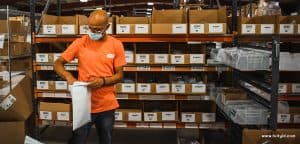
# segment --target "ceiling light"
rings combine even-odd
[[[155,4],[152,2],[147,2],[147,5],[152,6]]]
[[[87,2],[89,0],[80,0],[80,2]]]

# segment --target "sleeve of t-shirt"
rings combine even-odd
[[[77,58],[77,53],[78,55],[79,48],[83,46],[83,41],[84,41],[83,39],[85,38],[79,38],[74,41],[73,42],[65,51],[61,54],[62,58],[68,62],[70,62],[76,58]]]
[[[122,42],[118,40],[116,40],[115,43],[115,56],[114,63],[114,67],[118,67],[126,65],[126,62],[124,48]]]

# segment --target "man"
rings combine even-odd
[[[71,73],[65,70],[64,65],[77,57],[79,61],[78,73],[78,81],[88,82],[92,92],[91,101],[91,116],[92,122],[74,131],[72,137],[68,142],[72,144],[82,144],[86,143],[91,126],[95,124],[100,144],[111,144],[113,124],[114,124],[114,111],[119,105],[116,99],[114,84],[120,82],[123,77],[123,66],[126,64],[124,50],[122,43],[118,40],[105,34],[109,26],[107,14],[104,10],[96,10],[91,13],[88,20],[88,24],[90,30],[89,34],[77,39],[63,52],[61,57],[55,62],[55,71],[62,77],[66,79],[69,85],[72,85],[77,79],[74,78]]]

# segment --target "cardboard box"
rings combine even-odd
[[[25,130],[25,122],[23,121],[16,121],[12,122],[0,122],[0,142],[4,144],[24,144],[25,136],[26,135]]]
[[[178,105],[176,101],[150,101],[145,101],[144,104],[144,121],[149,122],[163,122],[178,121]]]
[[[88,23],[88,17],[84,15],[76,15],[76,17],[78,21],[78,26],[79,34],[88,34],[89,30]],[[108,23],[110,24],[110,27],[107,29],[106,34],[114,34],[114,27],[115,21],[114,17],[109,17]]]
[[[226,8],[222,8],[215,10],[211,9],[207,10],[189,10],[189,33],[192,34],[225,34],[227,31],[227,15]]]
[[[53,34],[60,35],[58,34],[69,35],[73,35],[78,34],[78,21],[76,16],[56,16],[44,14],[42,17],[42,34]]]
[[[300,93],[300,84],[298,83],[281,83],[279,84],[278,93],[283,94],[289,94],[293,93],[295,94]]]
[[[39,118],[43,120],[53,120],[66,121],[70,121],[72,119],[71,114],[71,106],[70,104],[60,103],[56,103],[40,102],[39,105]]]
[[[135,93],[136,89],[135,91],[135,83],[120,83],[116,84],[116,92],[123,93]]]
[[[137,93],[153,93],[155,90],[155,85],[150,83],[137,83],[136,85],[136,89]]]
[[[242,144],[256,144],[269,143],[267,142],[274,144],[298,144],[300,140],[299,136],[300,134],[300,130],[298,129],[277,129],[275,132],[271,130],[267,130],[259,129],[260,130],[252,129],[245,129],[243,130],[242,139]]]
[[[31,70],[32,66],[32,61],[31,57],[25,57],[23,58],[13,59],[11,62],[11,71],[24,71]]]
[[[152,34],[187,34],[187,15],[185,10],[159,10],[153,9],[152,14],[152,22],[151,26],[152,30]]]
[[[150,22],[150,18],[148,17],[116,17],[116,34],[149,34],[151,33]]]
[[[153,60],[154,58],[153,63],[156,64],[169,64],[169,55],[167,54],[153,54]]]
[[[185,55],[186,56],[185,54],[171,54],[170,58],[171,56],[171,64],[186,64],[187,63],[186,59]]]
[[[53,63],[54,61],[54,57],[53,53],[36,53],[36,62],[39,63]]]
[[[125,55],[126,63],[130,64],[128,63],[134,63],[135,62],[134,57],[135,59],[134,54],[134,52],[132,51],[126,51],[125,49]]]
[[[12,84],[13,82],[12,91],[5,91],[3,87],[3,89],[1,89],[1,94],[6,96],[2,98],[1,96],[2,100],[0,100],[0,121],[23,121],[28,119],[28,118],[31,114],[33,109],[32,106],[32,99],[31,84],[32,86],[31,79],[28,77],[23,75],[19,75],[12,78]],[[9,87],[6,87],[7,90],[9,90]]]
[[[281,34],[299,34],[298,31],[298,24],[300,24],[300,16],[278,16],[278,25],[276,33]]]
[[[24,33],[26,32],[23,26],[20,21],[18,21],[12,20],[8,22],[7,20],[0,20],[0,25],[1,25],[0,29],[0,33],[8,33],[7,24],[8,23],[9,23],[10,33],[13,34],[17,34]]]
[[[11,42],[9,43],[10,51],[10,55],[13,56],[32,55],[31,54],[31,45],[29,43],[21,42]],[[8,56],[8,43],[6,42],[5,41],[3,49],[0,48],[0,56]]]
[[[186,59],[188,59],[188,62],[186,63],[191,64],[205,64],[205,55],[203,54],[188,54],[187,56],[186,54]]]
[[[239,17],[238,20],[239,24],[238,25],[238,32],[241,34],[273,34],[276,32],[277,24],[277,17],[275,16],[259,16],[251,18],[243,17]]]
[[[177,84],[173,83],[171,86],[171,92],[175,94],[182,94],[186,93],[186,85],[184,84]]]
[[[281,52],[280,53],[279,69],[283,71],[285,71],[283,70],[290,71],[299,71],[300,69],[300,62],[299,64],[300,58],[300,54],[298,53]]]
[[[142,110],[138,109],[116,109],[115,116],[115,120],[118,121],[142,121]]]
[[[181,122],[185,122],[200,123],[211,122],[215,122],[216,118],[216,106],[214,101],[181,101],[180,104],[181,118]]]
[[[150,64],[150,60],[151,62],[150,58],[150,54],[135,54],[135,63],[138,64]]]
[[[223,89],[222,92],[221,97],[221,101],[223,104],[227,104],[227,102],[237,100],[245,100],[249,99],[247,97],[247,93],[244,91],[240,89],[231,88],[229,89]]]
[[[289,108],[289,112],[291,115],[291,122],[294,123],[300,123],[300,107],[291,107]]]
[[[153,92],[158,93],[170,93],[170,84],[166,83],[162,83],[160,84],[156,84],[155,87],[155,91]]]
[[[202,94],[206,93],[206,85],[204,84],[186,84],[186,93],[189,94]]]

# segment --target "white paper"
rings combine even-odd
[[[116,111],[115,114],[115,120],[118,121],[122,121],[123,119],[123,113],[119,111]]]
[[[135,24],[135,34],[148,34],[149,32],[149,25],[147,24]]]
[[[195,122],[195,114],[186,113],[182,113],[181,117],[181,121],[184,122]]]
[[[296,114],[292,117],[294,117],[293,122],[296,123],[300,123],[300,114]]]
[[[67,81],[55,81],[55,89],[58,90],[67,90],[68,88],[68,86]]]
[[[202,54],[190,54],[190,64],[203,64],[204,62],[204,55]]]
[[[74,84],[70,86],[70,90],[72,97],[73,118],[73,131],[77,129],[91,121],[91,93],[89,89],[87,87],[88,83],[80,82],[74,82]]]
[[[43,25],[43,34],[56,34],[56,25]]]
[[[80,31],[79,29],[80,33],[81,34],[88,34],[89,30],[89,29],[88,25],[80,25]]]
[[[70,119],[70,113],[68,112],[57,112],[57,120],[65,121],[69,121]]]
[[[112,29],[113,26],[111,22],[109,23],[110,25],[106,31],[106,34],[113,34]]]
[[[134,55],[132,51],[125,51],[125,58],[127,63],[134,63]]]
[[[202,122],[215,122],[216,118],[215,113],[202,113]]]
[[[157,117],[157,113],[153,112],[154,113],[150,112],[144,112],[144,121],[148,121],[146,122],[151,121],[158,121]]]
[[[146,64],[150,63],[150,58],[149,54],[136,54],[136,63],[141,63]]]
[[[274,32],[274,24],[261,24],[261,34],[273,34]]]
[[[75,31],[75,25],[61,25],[62,33],[63,34],[76,34]]]
[[[170,91],[170,85],[168,84],[156,84],[156,92],[159,93],[169,93]]]
[[[121,92],[128,93],[134,93],[135,91],[135,84],[131,83],[122,83],[121,88]]]
[[[142,119],[142,114],[139,112],[128,112],[128,121],[141,121]]]
[[[277,122],[280,123],[290,123],[290,114],[278,114]]]
[[[40,119],[45,120],[52,120],[52,112],[48,111],[40,111],[39,114],[40,114],[39,117]]]
[[[116,33],[119,34],[130,34],[130,24],[117,24],[116,28],[117,26],[117,30]]]
[[[175,121],[176,120],[175,117],[175,112],[162,112],[162,121]]]
[[[53,53],[53,62],[54,62],[59,58],[61,57],[61,53]]]
[[[185,84],[172,84],[172,93],[185,93]]]
[[[292,84],[292,93],[300,93],[300,84]]]
[[[40,90],[48,90],[49,88],[49,82],[47,81],[37,81],[37,89]]]
[[[256,25],[254,24],[242,24],[242,34],[255,34],[256,32]]]
[[[137,92],[140,93],[150,93],[151,91],[151,84],[144,84],[138,83],[137,86]]]
[[[171,56],[171,64],[184,64],[185,60],[184,62],[184,55],[182,54],[179,55],[177,54],[178,55],[174,54],[172,55]]]
[[[154,54],[154,63],[159,64],[165,64],[169,63],[168,54]]]
[[[287,93],[287,84],[280,83],[278,89],[278,93]]]
[[[172,33],[175,34],[186,34],[187,33],[187,29],[186,24],[172,24]]]
[[[223,33],[223,28],[224,30],[223,25],[222,23],[215,23],[213,24],[209,24],[209,33]]]
[[[0,103],[0,107],[5,111],[6,111],[16,102],[16,98],[14,96],[10,95],[8,96]]]
[[[204,84],[192,84],[192,93],[205,93],[206,91],[206,85]]]
[[[41,53],[37,53],[36,56],[36,62],[47,62],[45,63],[49,62],[49,58],[48,60],[49,55],[47,54],[42,53],[44,54]]]
[[[294,24],[280,24],[280,34],[294,34]]]
[[[40,142],[41,141],[36,140],[29,136],[26,136],[25,139],[24,144],[44,144]]]
[[[0,49],[3,49],[4,47],[5,35],[3,34],[1,35],[0,36]]]
[[[190,34],[203,34],[204,32],[204,24],[190,24]]]

